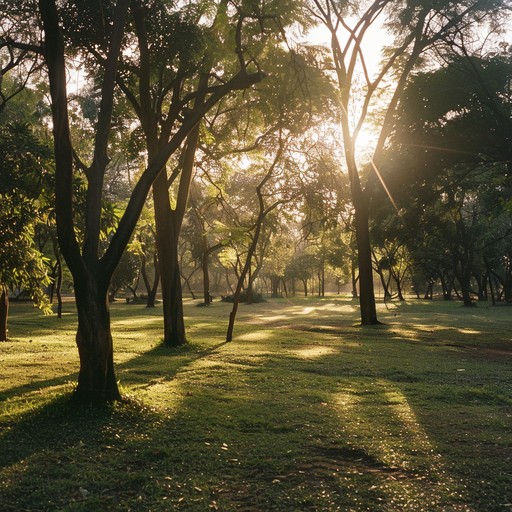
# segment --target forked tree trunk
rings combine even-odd
[[[8,293],[7,289],[2,285],[0,283],[0,288],[1,292],[0,297],[0,341],[7,341],[7,336],[8,328],[7,330],[9,304]]]
[[[121,398],[115,377],[113,359],[113,345],[111,333],[110,316],[107,300],[108,283],[101,283],[90,276],[86,281],[78,283],[75,278],[75,285],[76,305],[78,313],[78,328],[76,341],[80,357],[80,369],[77,386],[74,397],[78,403],[100,403],[120,400]]]

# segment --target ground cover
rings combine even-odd
[[[41,316],[27,305],[14,304],[10,320],[11,342],[0,344],[0,507],[1,511],[180,510],[303,511],[504,511],[512,509],[512,344],[510,333],[512,308],[504,307],[463,308],[457,303],[412,301],[401,304],[379,304],[379,316],[387,325],[360,328],[356,304],[348,299],[331,297],[323,299],[281,299],[241,308],[233,343],[223,343],[230,305],[215,302],[210,308],[198,308],[193,300],[186,304],[189,346],[171,351],[161,347],[160,309],[148,310],[138,305],[114,304],[112,312],[117,375],[128,403],[97,410],[72,408],[67,401],[77,372],[78,358],[73,340],[76,318],[72,304],[67,304],[63,320]]]

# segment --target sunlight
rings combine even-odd
[[[260,316],[253,320],[250,320],[250,323],[254,324],[269,323],[274,323],[283,320],[287,320],[287,315],[274,315],[272,316]]]
[[[316,308],[314,307],[305,307],[301,310],[293,313],[295,315],[308,315],[314,312],[315,312]]]
[[[458,329],[457,329],[459,333],[464,334],[473,335],[477,335],[482,334],[482,332],[474,329],[460,328]]]
[[[323,346],[319,346],[317,347],[313,347],[297,350],[293,352],[296,356],[305,359],[314,359],[322,357],[326,355],[332,354],[336,352],[334,348]]]
[[[343,424],[343,429],[351,431],[354,438],[365,438],[368,432],[373,432],[371,445],[359,447],[383,463],[383,471],[396,471],[398,476],[402,470],[413,471],[416,479],[420,481],[424,478],[423,473],[435,474],[439,479],[439,488],[433,488],[428,498],[433,506],[437,505],[442,493],[447,492],[463,497],[464,485],[453,478],[448,472],[436,447],[421,424],[405,395],[401,390],[393,387],[390,381],[379,380],[370,384],[372,389],[345,389],[336,394],[333,402]],[[390,503],[395,501],[397,490],[393,483],[395,479],[390,472],[390,477],[382,480],[378,486],[379,490],[387,495]],[[415,498],[419,490],[414,479],[402,480],[400,492]],[[423,456],[428,460],[428,466],[424,468],[415,466]],[[467,507],[468,511],[474,509]]]
[[[265,330],[257,330],[249,333],[237,336],[237,339],[241,341],[261,341],[269,339],[271,336],[271,331]]]
[[[358,161],[363,162],[368,162],[372,158],[375,148],[377,142],[378,136],[377,128],[372,125],[365,124],[359,133],[355,145],[356,153]]]

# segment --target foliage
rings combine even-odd
[[[377,237],[398,240],[409,248],[417,288],[419,275],[424,276],[424,283],[442,283],[444,297],[450,298],[455,279],[466,304],[472,304],[471,295],[486,298],[488,287],[496,299],[510,297],[508,258],[511,233],[509,203],[510,193],[510,139],[512,127],[509,114],[511,105],[509,86],[512,77],[509,57],[504,55],[483,58],[455,55],[443,67],[413,76],[401,100],[400,115],[382,170],[392,196],[400,208],[399,218],[386,204],[381,193],[375,193],[374,216],[381,224],[373,229]],[[383,219],[390,219],[394,229],[382,224]]]
[[[37,223],[42,222],[39,199],[42,195],[45,183],[45,175],[48,171],[44,164],[49,165],[49,149],[36,138],[27,124],[9,124],[0,128],[0,202],[2,206],[0,214],[0,284],[13,289],[26,290],[34,300],[36,304],[46,312],[51,312],[48,299],[43,288],[49,284],[48,268],[42,255],[35,245],[34,235]]]

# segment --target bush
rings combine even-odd
[[[259,293],[253,292],[252,297],[252,303],[259,303],[266,302],[266,301],[261,293]],[[234,295],[226,295],[228,296],[223,296],[221,297],[221,301],[231,303],[235,302],[234,301]],[[240,296],[240,303],[247,303],[247,291],[243,291]]]

